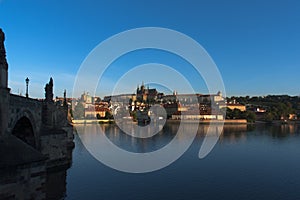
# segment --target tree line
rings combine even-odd
[[[237,97],[234,96],[226,99],[228,102],[233,101],[239,102],[241,104],[246,105],[248,111],[254,110],[256,108],[261,108],[267,110],[264,114],[262,119],[265,121],[281,120],[285,120],[289,119],[290,114],[295,114],[299,119],[300,117],[300,97],[298,96],[280,95],[270,95],[266,96],[260,96],[248,97],[250,96],[242,97],[243,96]],[[232,112],[236,115],[237,111],[228,111],[229,116],[232,115]]]

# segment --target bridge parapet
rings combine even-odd
[[[42,105],[42,101],[36,99],[28,98],[21,96],[13,94],[10,94],[10,105],[16,106],[17,105],[29,107],[33,107],[40,106]]]

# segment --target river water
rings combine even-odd
[[[131,173],[121,172],[104,165],[90,154],[83,144],[91,144],[93,149],[97,151],[97,144],[102,145],[101,141],[97,141],[97,135],[104,134],[116,145],[127,151],[139,153],[154,152],[169,144],[175,136],[178,130],[178,123],[168,123],[158,134],[149,139],[138,139],[130,136],[121,131],[116,125],[107,124],[99,126],[104,133],[98,133],[96,128],[84,133],[79,131],[75,136],[75,147],[73,151],[73,158],[71,167],[66,172],[66,190],[62,198],[69,199],[144,199],[168,199],[172,200],[183,199],[300,199],[300,125],[225,125],[224,130],[212,151],[204,159],[199,159],[198,154],[207,129],[207,125],[200,125],[197,136],[192,144],[182,156],[170,165],[162,169],[147,173]],[[183,138],[177,141],[184,142],[189,138]],[[101,151],[111,151],[98,146]],[[140,163],[141,167],[148,163]],[[83,138],[81,134],[85,134]]]

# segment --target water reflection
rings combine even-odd
[[[88,137],[81,137],[84,143],[91,144],[98,139],[97,134],[100,134],[104,133],[105,135],[112,143],[121,148],[128,151],[141,153],[154,151],[160,149],[166,145],[175,137],[180,124],[167,124],[163,127],[161,131],[160,131],[152,137],[148,138],[139,138],[133,137],[127,134],[120,129],[117,125],[111,124],[101,124],[97,127],[101,128],[102,132],[96,129],[98,128],[91,125],[87,125],[77,126],[77,129],[80,134],[89,134]]]
[[[11,168],[0,169],[0,199],[64,199],[68,197],[72,199],[84,199],[85,195],[91,197],[98,196],[108,197],[113,193],[118,199],[122,198],[117,191],[111,192],[117,182],[121,182],[125,188],[123,194],[131,188],[138,187],[140,182],[145,183],[139,192],[133,193],[139,198],[144,198],[146,194],[158,197],[153,193],[143,190],[144,187],[152,188],[158,182],[165,183],[160,185],[161,191],[169,195],[171,199],[188,199],[192,196],[172,196],[172,192],[165,185],[173,185],[174,190],[182,190],[190,192],[194,188],[193,192],[198,198],[200,193],[196,192],[196,185],[202,185],[203,189],[201,195],[205,194],[206,199],[212,199],[216,193],[204,193],[212,188],[204,185],[226,187],[228,184],[227,190],[220,190],[226,197],[231,195],[229,186],[236,187],[238,196],[244,197],[257,185],[257,181],[266,185],[263,189],[256,190],[255,197],[267,197],[271,194],[267,184],[279,184],[282,180],[288,185],[281,190],[280,197],[288,197],[289,187],[300,186],[297,181],[300,176],[297,165],[293,164],[299,156],[298,146],[299,142],[294,138],[300,136],[300,129],[299,124],[273,125],[246,125],[225,125],[219,140],[212,154],[202,161],[196,157],[209,125],[200,124],[194,144],[178,162],[164,170],[143,176],[134,176],[129,174],[117,173],[106,168],[99,168],[99,163],[95,164],[95,170],[89,175],[74,173],[68,177],[68,192],[66,178],[69,165],[53,170],[46,170],[44,162],[38,162]],[[107,124],[99,125],[107,137],[115,144],[124,149],[134,152],[151,152],[166,146],[175,136],[179,128],[179,123],[167,123],[159,133],[150,138],[134,138],[123,132],[115,125]],[[85,155],[85,161],[79,160],[70,168],[74,171],[79,166],[90,166],[95,162]],[[85,139],[91,142],[99,132],[94,128]],[[77,141],[77,153],[85,151],[84,147]],[[247,180],[247,185],[241,186],[231,179],[240,181]],[[88,182],[78,183],[78,177],[86,178]],[[72,158],[72,150],[70,150],[67,158],[71,164]],[[80,193],[76,192],[81,184],[86,187]],[[183,128],[188,133],[193,125],[188,125]],[[99,190],[98,184],[104,185],[106,189]],[[182,142],[187,138],[181,137],[177,142]],[[288,167],[292,169],[288,173],[284,170]],[[186,178],[195,182],[185,182]],[[176,183],[182,186],[177,188]],[[265,165],[262,170],[260,165]],[[80,128],[87,128],[85,125]],[[221,166],[222,171],[217,167]],[[97,177],[92,181],[93,176]],[[218,176],[213,174],[218,172]],[[277,180],[276,177],[282,178]]]
[[[228,124],[223,127],[223,132],[219,139],[219,140],[222,144],[223,140],[225,142],[229,141],[231,143],[235,143],[239,141],[245,141],[247,138],[247,132],[248,132],[250,128],[251,131],[251,128],[246,124],[242,124],[234,125]]]
[[[127,134],[120,129],[117,125],[113,124],[86,125],[77,125],[77,130],[80,135],[80,137],[84,144],[92,145],[94,144],[96,149],[98,145],[102,145],[100,140],[99,134],[103,134],[114,144],[122,149],[126,150],[126,151],[139,153],[152,152],[160,149],[166,146],[172,141],[177,141],[178,144],[183,143],[191,138],[194,133],[196,134],[198,128],[198,134],[205,135],[208,125],[199,128],[197,123],[182,124],[172,122],[174,123],[166,123],[161,130],[153,136],[148,138],[141,138],[133,137]],[[183,134],[177,134],[179,130]],[[95,141],[99,141],[97,145]]]
[[[292,135],[299,134],[299,127],[297,125],[289,124],[282,124],[284,125],[270,126],[272,125],[267,126],[268,131],[271,132],[271,136],[275,138],[284,138]]]
[[[0,199],[14,200],[17,199],[23,200],[24,199],[51,199],[55,200],[60,199],[64,199],[66,195],[66,183],[67,169],[69,169],[71,165],[72,157],[72,148],[68,148],[68,153],[67,160],[62,161],[63,165],[60,166],[59,161],[56,168],[46,169],[46,162],[42,161],[24,164],[17,166],[12,166],[0,169]]]
[[[65,198],[66,194],[66,179],[67,171],[68,167],[65,167],[65,168],[49,172],[46,177],[46,188],[45,186],[46,199],[53,199],[53,200],[57,199],[61,199]]]
[[[260,137],[265,136],[270,138],[268,139],[286,139],[292,136],[299,136],[300,132],[299,124],[248,124],[244,124],[242,125],[225,125],[224,128],[223,133],[220,137],[220,141],[227,140],[227,141],[236,142],[240,141],[247,140],[247,138],[255,137]]]
[[[82,146],[81,142],[77,136],[76,151],[77,158],[68,173],[67,198],[72,199],[168,199],[172,200],[181,199],[299,199],[300,192],[296,189],[300,188],[300,172],[299,147],[300,143],[299,136],[299,125],[239,125],[225,125],[219,140],[213,150],[205,159],[201,159],[197,156],[204,137],[207,133],[208,126],[200,124],[197,136],[191,147],[176,162],[161,170],[145,174],[131,174],[119,172],[104,165],[92,157]],[[173,123],[167,123],[163,130],[151,139],[138,139],[121,132],[115,125],[101,125],[106,137],[121,147],[135,152],[151,151],[167,144],[175,137],[179,124]],[[97,132],[88,132],[86,139],[92,141]],[[181,138],[180,142],[185,139]],[[188,127],[184,130],[188,131]]]
[[[250,124],[227,124],[223,126],[216,124],[209,125],[207,124],[186,124],[182,126],[184,131],[187,135],[196,128],[193,126],[198,126],[198,129],[196,138],[202,142],[205,135],[212,136],[220,135],[219,142],[225,141],[234,142],[243,141],[247,140],[247,138],[255,136],[268,136],[272,138],[277,138],[281,139],[291,135],[296,135],[300,132],[299,125],[295,124],[291,125],[282,125]],[[97,125],[102,131],[105,135],[112,143],[125,150],[132,152],[142,153],[155,151],[162,148],[168,144],[173,140],[177,133],[180,127],[180,123],[176,123],[166,123],[162,129],[157,134],[152,137],[148,138],[139,138],[133,137],[123,132],[117,125],[111,124],[103,124]],[[84,132],[90,136],[80,137],[87,143],[91,143],[95,142],[94,139],[97,139],[97,134],[101,134],[95,127],[93,130],[83,131],[78,131],[82,134]],[[90,125],[82,125],[82,127],[78,126],[77,125],[77,129],[85,129],[90,128]],[[183,138],[178,137],[178,141],[186,139],[186,136],[182,137]],[[209,134],[208,132],[210,125],[212,131]]]

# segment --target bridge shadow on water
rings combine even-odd
[[[64,199],[66,195],[66,179],[67,169],[71,168],[72,158],[72,154],[73,148],[67,148],[67,155],[64,160],[56,161],[56,166],[51,168],[47,168],[47,162],[50,160],[43,156],[36,150],[19,139],[13,136],[9,136],[8,138],[0,139],[0,157],[3,158],[0,162],[0,199],[7,199],[5,200],[16,199]],[[8,153],[4,154],[3,148],[10,148]],[[20,155],[20,157],[14,156],[12,158],[12,154],[16,155]],[[15,144],[16,148],[10,146]],[[24,163],[23,161],[30,161]]]

